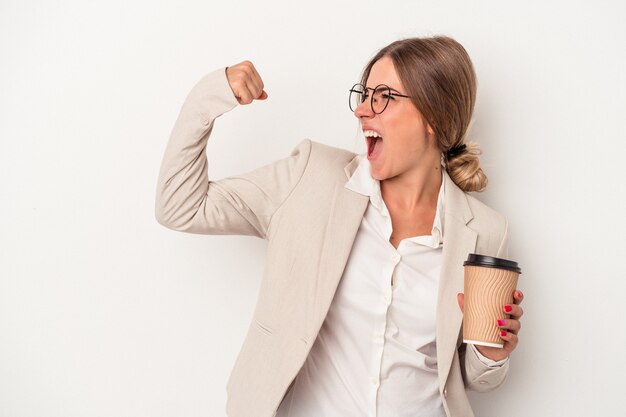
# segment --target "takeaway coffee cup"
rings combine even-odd
[[[463,338],[464,343],[503,348],[503,342],[499,335],[501,331],[497,325],[497,319],[506,319],[507,315],[503,310],[503,305],[512,304],[514,300],[514,293],[521,270],[516,262],[509,260],[475,254],[469,254],[467,260],[463,263],[464,269],[464,315]]]

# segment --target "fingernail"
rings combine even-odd
[[[498,326],[504,326],[505,324],[505,320],[497,320],[498,324]]]
[[[505,331],[501,331],[500,334],[500,336],[504,337],[507,336],[507,332]]]
[[[511,312],[512,310],[512,306],[510,305],[506,305],[505,307],[504,305],[504,310],[507,312]]]
[[[520,291],[516,291],[515,293],[515,297],[517,298],[521,298],[522,296],[522,292]]]

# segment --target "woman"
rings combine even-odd
[[[208,182],[205,149],[215,118],[238,105],[268,98],[261,78],[249,61],[208,74],[191,90],[175,125],[165,153],[158,182],[156,216],[160,223],[172,229],[194,233],[255,235],[268,240],[268,259],[253,319],[228,383],[227,414],[236,417],[263,416],[472,416],[465,388],[488,392],[501,384],[508,370],[508,355],[515,349],[520,325],[522,292],[516,291],[514,305],[502,306],[511,318],[500,322],[504,349],[461,344],[463,262],[470,252],[506,258],[507,227],[505,218],[464,192],[484,189],[487,180],[479,167],[476,146],[463,144],[475,102],[476,84],[472,64],[464,48],[450,37],[436,37],[399,40],[382,49],[366,66],[361,81],[350,90],[351,107],[360,122],[368,145],[366,156],[304,140],[289,157],[246,174]]]

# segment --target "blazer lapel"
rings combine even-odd
[[[477,235],[475,231],[469,228],[466,224],[473,218],[465,193],[456,186],[446,173],[445,177],[445,200],[444,231],[441,274],[439,284],[437,308],[437,352],[440,386],[444,387],[455,353],[463,316],[457,301],[457,293],[463,292],[463,280],[464,274],[463,263],[467,258],[467,254],[475,251]]]
[[[344,270],[365,211],[370,198],[345,188],[345,182],[338,181],[335,186],[328,222],[326,228],[323,246],[319,262],[319,272],[316,282],[312,328],[308,334],[316,335],[327,313]]]
[[[344,270],[360,225],[369,201],[369,197],[355,192],[346,188],[345,185],[358,166],[358,159],[356,155],[351,162],[344,168],[346,179],[335,183],[329,217],[326,227],[323,245],[319,261],[319,268],[315,286],[314,310],[306,333],[312,337],[316,335],[325,318]]]

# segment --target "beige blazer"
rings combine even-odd
[[[267,260],[256,307],[246,337],[227,384],[227,414],[232,417],[269,417],[273,415],[304,362],[324,320],[340,280],[369,198],[345,188],[345,184],[357,165],[354,153],[307,140],[302,141],[288,157],[248,173],[215,181],[208,180],[206,145],[215,119],[237,105],[222,68],[203,77],[187,96],[174,127],[162,161],[156,196],[156,218],[160,224],[175,230],[203,234],[232,234],[255,235],[268,241]],[[463,290],[463,262],[469,252],[506,257],[507,225],[504,217],[460,190],[446,175],[445,225],[442,266],[437,305],[437,354],[440,391],[448,417],[473,416],[465,391],[466,387],[480,391],[488,391],[502,384],[509,364],[494,368],[486,367],[470,350],[465,356],[465,345],[461,343],[462,314],[457,304],[456,294]]]

